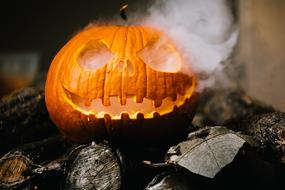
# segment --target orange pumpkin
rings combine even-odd
[[[61,49],[52,62],[48,73],[45,90],[46,94],[46,104],[51,118],[63,134],[75,141],[84,142],[99,139],[147,141],[158,141],[172,137],[186,128],[192,119],[195,108],[195,89],[196,83],[194,75],[183,74],[180,70],[184,61],[182,55],[168,37],[162,32],[148,26],[95,26],[84,29],[73,38]]]

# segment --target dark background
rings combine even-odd
[[[34,52],[40,53],[40,71],[45,72],[48,68],[48,66],[59,49],[78,31],[93,21],[102,20],[106,20],[118,17],[119,19],[119,10],[122,5],[129,4],[129,11],[134,11],[143,13],[152,1],[148,0],[139,1],[133,0],[94,0],[72,1],[64,0],[60,1],[22,0],[13,0],[9,1],[1,2],[0,17],[1,28],[0,33],[1,40],[0,47],[0,52]]]
[[[144,14],[146,10],[154,0],[89,0],[73,1],[63,0],[59,1],[35,0],[7,0],[0,3],[0,21],[1,25],[0,34],[0,53],[37,52],[40,58],[39,71],[38,76],[44,81],[47,70],[50,63],[58,51],[70,38],[84,27],[93,21],[104,21],[110,19],[119,19],[119,8],[125,4],[129,4],[128,14],[130,18],[133,11],[137,15]],[[233,63],[237,66],[232,69],[235,74],[237,69],[243,68],[243,73],[237,77],[234,83],[238,83],[248,94],[281,110],[285,111],[285,100],[284,102],[285,90],[284,86],[285,80],[285,55],[284,51],[285,47],[285,0],[227,0],[234,3],[232,4],[235,11],[235,15],[238,19],[240,34],[237,47],[234,52],[234,58]],[[0,77],[4,74],[0,72]]]

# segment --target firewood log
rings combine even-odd
[[[248,117],[261,113],[269,113],[275,110],[271,107],[254,99],[249,96],[243,91],[239,89],[208,89],[201,93],[200,97],[197,111],[192,123],[196,126],[202,127],[207,125],[211,126],[220,125],[225,126],[234,123],[238,123],[242,120]]]
[[[44,140],[31,143],[25,144],[12,150],[3,156],[0,160],[0,187],[4,189],[10,189],[20,187],[22,187],[32,180],[34,181],[35,178],[40,175],[44,175],[51,171],[60,171],[63,173],[64,158],[61,158],[65,153],[70,145],[67,143],[65,141],[61,136],[57,135]]]
[[[112,149],[106,145],[93,143],[90,145],[81,146],[72,152],[67,165],[66,172],[67,172],[66,177],[65,188],[63,189],[70,190],[77,190],[82,189],[86,190],[97,189],[119,189],[123,187],[123,177],[124,169],[122,163],[119,151]]]
[[[246,119],[236,126],[236,128],[242,131],[246,134],[250,135],[254,137],[259,141],[261,145],[260,145],[258,150],[265,158],[267,160],[275,162],[280,162],[285,164],[285,113],[279,112],[272,112],[274,113],[263,114],[259,114],[252,117]]]
[[[200,184],[195,181],[195,178],[191,178],[190,174],[187,174],[180,169],[178,170],[173,169],[173,170],[163,172],[159,174],[149,183],[145,189],[146,190],[200,190]]]
[[[0,156],[2,155],[11,149],[16,147],[22,144],[39,140],[46,138],[57,132],[56,127],[52,124],[45,106],[44,97],[44,92],[43,90],[31,87],[27,87],[16,91],[7,96],[2,98],[0,102]]]
[[[177,145],[170,148],[166,156],[166,162],[172,163],[187,169],[192,172],[208,178],[213,178],[225,167],[233,161],[236,156],[243,148],[247,140],[240,135],[224,127],[217,126],[215,127],[206,127],[199,130],[195,132],[190,133],[188,139],[182,142]]]
[[[283,180],[285,176],[285,167],[268,162],[263,160],[261,155],[256,152],[257,148],[261,145],[254,137],[240,134],[230,130],[225,127],[215,126],[213,127],[206,127],[194,132],[190,133],[187,141],[182,142],[177,145],[170,148],[166,157],[166,162],[172,165],[173,169],[165,171],[157,175],[148,185],[146,189],[150,190],[171,189],[221,189],[219,190],[228,189],[283,189]]]

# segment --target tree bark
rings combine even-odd
[[[236,129],[239,129],[245,133],[254,137],[260,142],[260,147],[259,145],[258,150],[265,158],[267,160],[275,162],[280,162],[285,164],[285,113],[279,112],[272,112],[274,113],[263,114],[259,114],[245,120],[236,126]]]
[[[193,120],[194,126],[203,127],[207,125],[212,126],[218,125],[223,126],[230,125],[234,123],[238,123],[244,119],[260,113],[267,113],[274,112],[273,108],[250,97],[243,91],[239,89],[209,89],[204,91],[201,95],[199,99],[198,108],[195,116]]]
[[[62,168],[64,164],[64,159],[58,159],[65,154],[69,145],[65,141],[60,135],[58,135],[44,140],[26,144],[12,150],[8,153],[3,156],[0,160],[0,187],[8,189],[12,188],[16,188],[24,185],[38,176],[43,175],[53,170],[61,171],[63,173],[64,168]]]
[[[39,140],[46,138],[57,132],[56,128],[51,121],[45,106],[44,94],[43,90],[32,87],[28,87],[16,91],[7,96],[2,98],[0,102],[0,156],[12,149],[22,144]]]

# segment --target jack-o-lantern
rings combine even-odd
[[[61,132],[71,139],[80,142],[85,142],[95,139],[136,140],[149,141],[166,139],[187,128],[192,119],[195,108],[195,97],[194,93],[196,82],[193,74],[185,74],[180,71],[185,60],[172,41],[162,32],[148,26],[94,26],[85,29],[79,33],[62,48],[51,63],[46,82],[46,103],[50,116]]]

